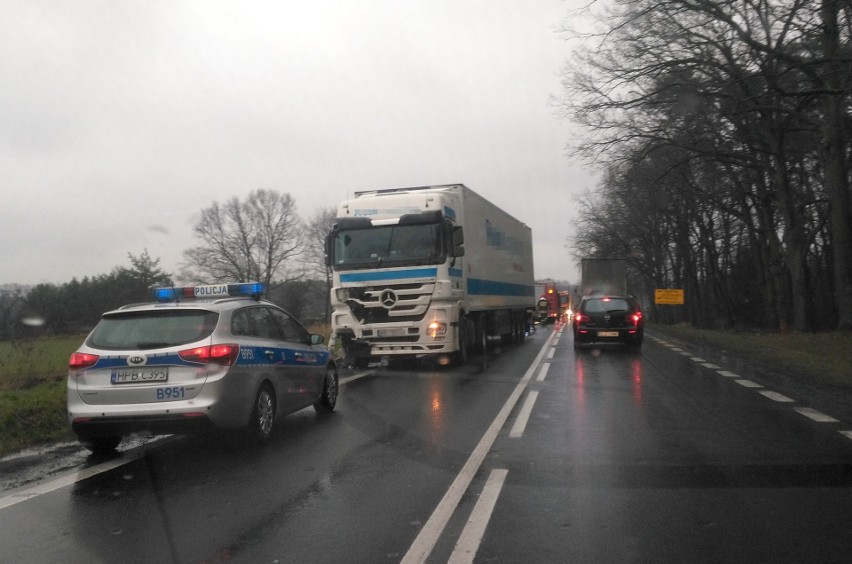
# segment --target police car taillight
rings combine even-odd
[[[91,367],[97,363],[99,356],[92,354],[75,352],[71,356],[69,362],[69,369],[74,370],[79,370]]]
[[[236,360],[239,353],[239,345],[233,344],[221,344],[219,345],[205,346],[182,350],[178,353],[181,359],[188,362],[194,362],[203,364],[212,363],[228,366],[233,365]]]
[[[248,297],[259,298],[265,291],[265,284],[254,282],[248,283],[188,286],[180,287],[155,287],[151,289],[155,299],[160,302],[177,301],[184,299],[211,299],[223,297]]]

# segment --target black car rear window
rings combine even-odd
[[[590,299],[586,301],[583,307],[583,310],[588,313],[593,313],[617,311],[626,311],[630,308],[627,300],[618,298],[602,299]]]
[[[119,350],[123,349],[140,350],[177,346],[198,341],[211,336],[218,319],[218,313],[202,310],[145,310],[147,311],[121,312],[105,315],[85,343],[89,346],[97,349]]]

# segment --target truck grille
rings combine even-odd
[[[408,321],[419,321],[423,318],[428,308],[435,286],[433,282],[428,284],[408,284],[373,286],[349,289],[350,298],[346,302],[355,318],[360,322],[369,324],[378,323]]]

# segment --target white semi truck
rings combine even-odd
[[[342,345],[349,360],[358,367],[373,361],[430,355],[440,364],[465,363],[471,350],[486,351],[489,343],[497,340],[522,341],[528,329],[531,305],[535,302],[531,228],[461,184],[357,192],[338,206],[336,223],[326,241],[327,260],[333,271],[331,328],[334,341]]]

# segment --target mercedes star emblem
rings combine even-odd
[[[382,305],[387,309],[391,309],[395,305],[397,301],[397,297],[395,293],[391,290],[386,290],[382,292],[380,299]]]

